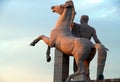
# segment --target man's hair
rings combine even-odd
[[[89,17],[88,15],[82,15],[80,21],[81,23],[85,22],[88,23]]]

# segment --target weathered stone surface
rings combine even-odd
[[[98,80],[92,80],[89,82],[120,82],[120,78],[113,78],[115,79],[110,79]],[[70,81],[73,82],[85,82],[83,81]]]
[[[83,81],[87,78],[83,78],[85,77],[84,74],[79,74],[81,75],[77,75],[71,80],[74,81]]]
[[[55,54],[54,67],[54,82],[65,82],[65,81],[69,74],[69,56],[66,55],[60,51],[56,49],[55,50]]]
[[[90,82],[120,82],[120,78],[115,78],[117,79],[111,79],[99,80],[93,80]]]

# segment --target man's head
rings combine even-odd
[[[82,15],[80,20],[81,24],[85,22],[86,23],[88,23],[89,17],[86,15]]]

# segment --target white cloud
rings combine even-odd
[[[99,18],[110,17],[114,16],[115,17],[119,16],[119,14],[120,8],[119,8],[111,2],[110,1],[96,0],[91,0],[87,1],[89,0],[83,0],[85,1],[80,1],[75,3],[76,7],[75,6],[76,10],[78,16],[79,14],[79,16],[83,14],[86,14],[93,18]]]
[[[19,66],[8,66],[1,68],[0,69],[0,76],[1,74],[0,78],[4,81],[2,82],[38,82],[42,81],[42,80],[46,82],[50,82],[51,81],[52,82],[52,78],[51,80],[52,76],[52,75],[43,71],[46,71],[42,69],[38,69],[35,67],[30,66],[29,68],[24,67],[20,65],[21,66],[17,65]],[[45,79],[46,78],[48,79]]]
[[[84,5],[82,6],[88,6],[91,5],[89,6],[95,5],[102,2],[102,0],[85,0],[82,2],[80,3]]]
[[[43,80],[45,82],[51,81],[52,82],[53,64],[52,66],[53,62],[48,64],[46,61],[46,55],[45,53],[47,48],[46,48],[47,46],[43,43],[45,42],[41,41],[34,47],[29,46],[30,43],[33,39],[33,37],[25,37],[27,38],[22,38],[16,39],[5,41],[0,41],[0,46],[2,43],[2,45],[0,49],[1,53],[0,58],[0,79],[4,80],[2,81],[5,82],[39,82]],[[53,54],[52,52],[51,55]],[[53,58],[52,59],[53,61]],[[48,68],[50,69],[47,69]],[[48,79],[45,79],[46,78]]]
[[[116,7],[112,7],[108,9],[106,9],[102,12],[101,17],[105,17],[110,16],[108,17],[115,16],[117,12],[117,8]]]
[[[75,6],[76,11],[77,10],[89,8],[99,4],[104,1],[100,0],[84,0],[82,1],[76,1],[74,2]]]
[[[100,3],[104,0],[89,0],[89,3],[98,4],[96,3]]]

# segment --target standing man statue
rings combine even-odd
[[[88,26],[89,17],[86,15],[82,15],[80,21],[81,24],[73,23],[71,25],[71,31],[73,35],[74,36],[80,38],[78,37],[82,38],[86,38],[90,40],[92,37],[94,39],[95,43],[100,43],[101,45],[101,43],[97,36],[96,31],[94,28],[89,25]],[[104,67],[106,59],[106,55],[100,55],[99,53],[98,57],[98,61],[97,64],[98,62],[97,67],[97,79],[99,80],[100,79],[104,79],[103,73],[104,69]],[[76,69],[77,71],[77,67],[75,63],[75,59],[74,62],[74,69],[73,67],[75,73]],[[89,69],[87,72],[87,76],[89,77]],[[87,63],[84,65],[88,65],[89,68],[89,63],[88,62],[84,62]],[[96,53],[96,49],[95,52],[93,52],[94,55]],[[90,62],[92,60],[91,58]]]

